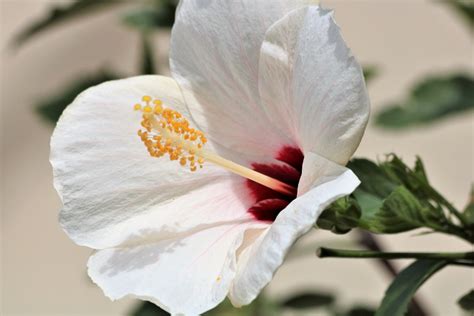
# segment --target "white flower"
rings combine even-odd
[[[65,204],[60,215],[60,223],[75,243],[99,250],[88,261],[88,273],[110,298],[117,299],[130,295],[151,301],[173,314],[196,315],[213,308],[227,296],[236,307],[250,303],[270,280],[294,242],[312,227],[321,211],[337,198],[351,193],[360,184],[355,175],[344,167],[360,142],[368,117],[369,103],[361,69],[345,44],[331,14],[304,0],[283,1],[255,0],[226,1],[186,0],[180,3],[172,33],[170,59],[173,79],[160,76],[143,76],[108,82],[85,91],[69,106],[59,121],[51,141],[51,161],[54,171],[55,186]],[[143,112],[143,127],[139,133],[146,147],[137,135],[142,117],[131,108],[135,107]]]

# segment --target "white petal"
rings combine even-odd
[[[300,185],[298,198],[293,201],[279,214],[274,223],[261,234],[252,245],[242,250],[238,259],[238,267],[236,276],[229,295],[232,302],[235,306],[248,305],[270,281],[278,268],[282,263],[289,249],[297,239],[313,227],[319,215],[327,206],[338,198],[350,194],[358,185],[360,180],[348,169],[338,165],[318,155],[311,153],[307,153],[303,165],[303,175],[301,181],[303,187]]]
[[[198,315],[214,307],[224,299],[228,291],[236,270],[235,252],[241,243],[244,230],[247,225],[223,225],[195,233],[168,240],[125,248],[117,248],[100,250],[90,258],[88,265],[90,278],[102,288],[106,295],[112,299],[118,299],[128,295],[136,296],[153,302],[174,315]]]
[[[293,11],[277,22],[267,31],[261,50],[259,80],[260,95],[271,120],[296,140],[304,152],[311,151],[340,164],[345,165],[357,147],[363,134],[369,116],[369,101],[361,68],[347,47],[333,18],[332,14],[315,6],[311,6]]]
[[[61,224],[71,238],[76,242],[96,249],[115,246],[127,241],[132,242],[138,238],[157,239],[197,227],[228,221],[245,219],[246,201],[238,195],[244,180],[236,180],[221,169],[210,164],[195,173],[164,157],[159,159],[150,157],[137,134],[142,114],[133,111],[133,106],[144,95],[160,98],[166,107],[171,107],[187,115],[178,86],[173,79],[157,76],[143,76],[122,80],[108,82],[85,91],[68,107],[58,123],[51,141],[51,162],[54,170],[55,186],[61,197],[64,205],[60,215]]]
[[[185,97],[189,105],[191,114],[201,129],[206,132],[211,139],[242,154],[252,154],[259,152],[267,155],[274,154],[283,145],[295,145],[293,141],[285,135],[279,133],[279,129],[271,126],[262,109],[258,89],[258,64],[260,47],[266,31],[270,25],[292,10],[316,2],[308,0],[273,1],[261,0],[228,1],[222,0],[214,1],[185,0],[180,2],[172,32],[170,62],[173,76],[185,90]]]

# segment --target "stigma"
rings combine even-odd
[[[177,161],[182,166],[189,169],[192,172],[202,168],[205,162],[209,162],[222,167],[230,171],[285,195],[296,196],[296,188],[266,175],[226,159],[204,148],[208,141],[203,132],[190,126],[189,122],[182,114],[175,110],[165,107],[160,99],[154,99],[150,96],[143,96],[140,103],[134,104],[134,110],[142,112],[142,116],[141,127],[138,131],[138,135],[145,146],[150,156],[155,158],[164,157]]]

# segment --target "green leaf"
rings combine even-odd
[[[359,224],[360,227],[375,233],[397,233],[413,229],[424,225],[423,221],[420,217],[422,210],[422,206],[417,199],[403,186],[399,186],[389,195],[383,200],[363,191],[356,191],[354,194],[361,205],[367,205],[360,219]]]
[[[381,304],[377,310],[375,316],[382,316],[388,315],[392,316],[401,316],[405,315],[409,303],[419,287],[435,273],[447,265],[447,261],[443,260],[426,260],[417,260],[398,274],[387,290]]]
[[[119,4],[123,3],[127,0],[78,0],[66,6],[56,6],[51,9],[48,14],[28,26],[17,35],[13,40],[13,44],[19,46],[34,36],[63,22],[66,22],[74,18],[87,14]]]
[[[375,314],[375,310],[372,308],[360,306],[358,306],[352,308],[343,315],[348,316],[374,316]]]
[[[421,227],[426,227],[436,231],[452,234],[468,240],[473,239],[468,230],[452,221],[452,214],[460,213],[430,185],[421,159],[417,158],[414,168],[410,168],[399,158],[393,154],[388,156],[387,160],[378,164],[365,159],[352,159],[347,166],[361,179],[361,184],[352,195],[361,212],[358,223],[359,227],[374,233],[397,233]],[[329,221],[323,217],[324,224]],[[334,216],[329,220],[334,220]]]
[[[467,311],[474,311],[474,290],[472,290],[466,294],[459,299],[458,302],[461,308]]]
[[[139,303],[137,307],[128,315],[133,316],[166,316],[171,315],[151,302],[145,301]]]
[[[376,115],[376,124],[382,127],[389,128],[402,128],[433,122],[448,116],[470,110],[474,108],[474,80],[471,75],[459,74],[455,75],[443,77],[442,76],[432,77],[418,83],[405,101],[390,106]]]
[[[158,73],[157,68],[154,61],[154,55],[149,35],[145,31],[142,35],[142,57],[141,70],[141,74],[153,74]]]
[[[295,309],[317,308],[319,307],[326,306],[334,304],[335,300],[334,295],[327,293],[321,293],[313,292],[311,293],[301,293],[293,296],[285,300],[280,304],[284,307]]]
[[[352,229],[358,226],[361,215],[361,211],[357,203],[354,198],[350,197],[344,197],[337,200],[333,203],[326,209],[323,212],[320,216],[317,221],[317,227],[322,229],[329,230],[337,234],[344,234],[348,232]]]
[[[372,65],[367,65],[363,66],[363,72],[366,83],[368,83],[378,76],[379,72],[378,68],[376,66]]]
[[[77,96],[79,94],[88,88],[110,80],[118,79],[118,76],[105,71],[94,75],[87,76],[70,83],[57,94],[45,99],[38,104],[36,108],[38,114],[44,119],[54,124],[57,121],[64,110]]]
[[[233,306],[228,299],[227,299],[215,308],[213,310],[209,311],[204,314],[206,316],[249,316],[257,315],[262,316],[278,316],[280,313],[279,306],[272,301],[269,300],[262,294],[254,300],[251,304],[243,306],[239,308]]]
[[[464,17],[465,17],[471,28],[473,28],[474,26],[474,2],[471,0],[447,0],[441,2],[444,3],[450,6]]]
[[[471,228],[472,229],[474,229],[474,185],[471,189],[470,198],[468,204],[464,210],[463,213],[463,215],[465,219]]]
[[[171,28],[174,23],[175,13],[177,5],[174,1],[168,0],[164,0],[160,1],[155,1],[154,5],[150,5],[146,7],[136,11],[125,14],[123,18],[124,23],[132,27],[140,29],[142,31],[149,31],[154,29],[165,28]]]

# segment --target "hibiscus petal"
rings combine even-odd
[[[350,194],[360,183],[357,177],[348,169],[332,162],[314,153],[307,153],[303,165],[303,175],[301,180],[297,199],[291,202],[277,217],[274,223],[269,227],[258,237],[254,235],[250,237],[257,239],[245,249],[239,249],[238,267],[236,276],[229,294],[230,299],[235,306],[248,305],[270,281],[278,268],[282,263],[289,249],[297,239],[313,227],[320,213],[331,203],[340,197]]]
[[[160,242],[128,247],[100,250],[90,258],[88,265],[90,278],[102,288],[106,295],[112,299],[118,299],[128,295],[133,295],[152,302],[174,315],[198,315],[214,307],[224,299],[228,291],[236,270],[235,252],[242,242],[242,238],[246,225],[223,225],[191,234]]]
[[[137,134],[140,124],[141,114],[133,111],[133,105],[141,100],[143,94],[161,99],[165,105],[187,115],[178,86],[173,79],[159,76],[142,76],[105,83],[85,91],[68,107],[59,121],[51,141],[51,162],[53,167],[55,186],[62,199],[64,206],[60,214],[60,222],[67,233],[76,243],[98,249],[115,246],[127,242],[134,242],[137,238],[159,240],[187,230],[194,230],[216,224],[236,220],[246,220],[247,201],[243,197],[246,193],[243,180],[230,175],[218,167],[208,164],[201,170],[195,173],[164,157],[159,159],[150,157]]]
[[[311,6],[293,11],[274,24],[267,32],[261,49],[259,75],[259,88],[263,104],[272,122],[294,138],[304,151],[311,151],[340,164],[345,165],[357,147],[363,134],[369,115],[369,101],[361,68],[346,45],[335,22],[331,13],[316,6]]]
[[[259,153],[272,156],[283,144],[294,145],[291,139],[280,133],[278,128],[272,127],[262,109],[258,89],[258,64],[260,47],[268,27],[292,10],[316,2],[309,0],[277,0],[211,1],[185,0],[180,2],[172,32],[170,62],[173,76],[185,90],[185,94],[192,116],[199,126],[212,139],[223,146],[230,148],[242,154],[252,154]]]

